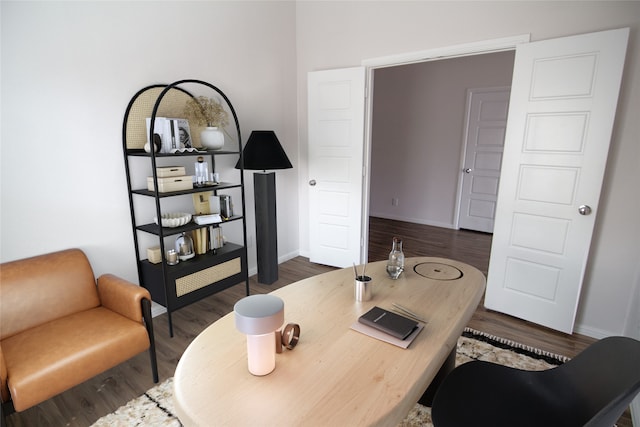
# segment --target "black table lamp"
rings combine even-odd
[[[254,188],[258,279],[258,283],[271,284],[278,280],[277,222],[276,217],[276,197],[275,172],[266,172],[266,170],[284,169],[293,168],[274,131],[252,131],[243,151],[242,159],[236,164],[235,168],[239,169],[241,160],[245,169],[263,171],[254,173]]]

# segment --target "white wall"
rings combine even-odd
[[[594,240],[577,320],[577,331],[593,336],[620,334],[638,306],[632,304],[637,273],[638,245],[640,230],[637,214],[640,210],[640,193],[637,188],[640,178],[640,145],[637,140],[640,133],[640,31],[640,2],[591,1],[549,2],[419,2],[324,2],[306,1],[297,3],[297,51],[300,148],[300,246],[302,254],[308,253],[308,201],[306,149],[307,139],[306,78],[309,71],[355,66],[367,59],[529,33],[533,41],[623,27],[632,27],[619,104]]]
[[[275,129],[295,168],[277,172],[278,197],[279,249],[282,256],[298,252],[297,147],[295,80],[295,4],[290,2],[56,2],[1,2],[2,81],[1,180],[1,261],[7,261],[70,247],[80,247],[86,251],[97,275],[111,272],[138,283],[123,162],[121,131],[123,117],[128,101],[140,89],[153,83],[167,83],[186,78],[202,79],[218,86],[228,95],[237,111],[245,141],[253,129]],[[248,232],[254,236],[252,176],[247,172]],[[255,243],[249,250],[250,269],[255,267]]]
[[[514,52],[510,51],[385,68],[375,70],[373,106],[370,193],[370,215],[380,217],[442,227],[454,228],[455,222],[458,181],[461,177],[460,166],[461,154],[463,150],[467,89],[511,86]],[[394,198],[398,200],[398,205],[391,204]]]

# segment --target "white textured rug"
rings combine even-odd
[[[539,350],[511,341],[490,335],[467,328],[458,342],[456,360],[456,366],[472,360],[483,360],[517,368],[529,370],[539,370],[548,369],[566,362],[568,358]],[[174,380],[170,378],[149,390],[141,396],[132,400],[112,413],[98,420],[92,427],[127,427],[134,426],[145,427],[168,426],[182,426],[174,414],[172,394]],[[398,426],[404,427],[415,426],[432,427],[430,409],[417,403],[407,416]]]

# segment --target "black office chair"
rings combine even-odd
[[[469,362],[454,369],[446,378],[437,391],[432,405],[432,418],[435,427],[493,427],[508,426],[531,427],[572,426],[609,427],[614,425],[640,390],[640,341],[625,337],[609,337],[594,343],[573,359],[558,367],[543,371],[526,371],[482,361]]]

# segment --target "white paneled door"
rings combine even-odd
[[[467,102],[465,142],[465,154],[461,172],[462,176],[462,183],[460,195],[460,209],[458,219],[458,227],[466,229],[490,233],[493,231],[497,200],[508,110],[510,88],[492,88],[468,89]]]
[[[486,307],[568,333],[572,332],[595,221],[616,108],[628,37],[628,28],[518,45],[516,53],[504,153],[485,301]]]
[[[364,66],[346,69],[312,72],[308,74],[308,142],[310,257],[311,262],[340,267],[346,267],[360,262],[362,235],[362,196],[364,167],[363,154],[364,139],[365,73]]]

